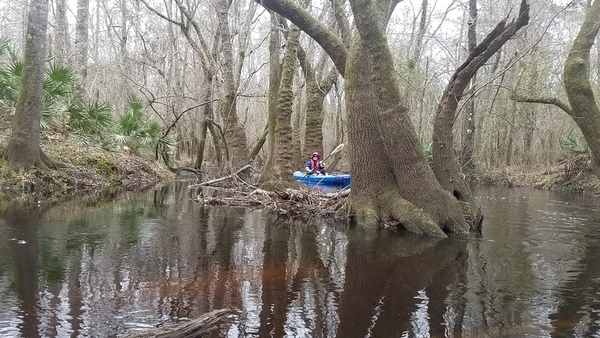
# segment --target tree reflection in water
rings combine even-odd
[[[0,336],[115,336],[160,325],[167,325],[220,308],[236,309],[236,315],[225,320],[213,337],[266,336],[342,337],[455,336],[549,335],[592,336],[600,334],[597,283],[600,273],[595,267],[600,247],[600,209],[586,200],[564,205],[557,196],[530,192],[525,199],[513,190],[494,191],[485,196],[509,195],[506,199],[489,198],[481,201],[488,208],[483,236],[434,239],[395,234],[385,231],[369,231],[344,224],[328,224],[319,220],[304,222],[283,220],[257,210],[227,207],[205,207],[193,202],[186,184],[171,184],[143,194],[131,194],[114,201],[85,206],[75,201],[50,208],[22,205],[5,206],[0,221],[0,275]]]

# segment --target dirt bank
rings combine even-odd
[[[56,139],[42,143],[42,151],[52,159],[60,163],[61,167],[49,170],[41,170],[36,168],[20,173],[16,173],[7,169],[7,164],[4,159],[0,159],[0,199],[22,198],[41,200],[69,198],[82,195],[97,195],[122,190],[131,190],[144,189],[173,176],[170,172],[151,159],[122,151],[108,151],[93,145],[84,145],[65,139]],[[0,141],[0,148],[4,145]]]

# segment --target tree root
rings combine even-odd
[[[352,214],[356,221],[363,226],[367,227],[377,224],[383,227],[395,229],[404,229],[409,232],[414,234],[435,237],[448,237],[446,232],[456,234],[466,234],[468,231],[467,223],[461,216],[452,214],[450,211],[437,215],[431,214],[413,203],[403,198],[398,192],[387,190],[377,195],[360,197],[354,196],[352,202],[350,203],[348,212]]]

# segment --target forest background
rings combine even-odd
[[[45,92],[41,121],[42,147],[48,155],[72,166],[50,173],[39,170],[15,175],[3,170],[3,190],[31,183],[26,189],[48,185],[66,190],[79,186],[95,189],[113,184],[136,185],[166,177],[165,169],[209,172],[210,167],[232,172],[249,163],[259,170],[267,164],[274,141],[268,123],[275,99],[271,97],[274,65],[283,63],[287,36],[293,31],[256,2],[250,0],[228,1],[124,1],[54,0],[49,3]],[[466,138],[474,137],[471,161],[462,171],[476,182],[503,180],[508,185],[519,175],[528,183],[551,188],[560,185],[572,190],[597,192],[598,185],[589,165],[588,148],[575,121],[556,105],[521,102],[530,99],[551,98],[567,102],[563,81],[563,64],[592,1],[531,0],[530,21],[479,70],[458,107],[454,129],[456,154],[462,154]],[[451,76],[469,55],[469,35],[476,21],[475,40],[480,41],[505,17],[516,14],[519,1],[456,0],[452,1],[401,0],[388,25],[387,36],[410,117],[426,155],[430,158],[435,112]],[[315,149],[326,154],[348,139],[343,82],[329,58],[314,41],[299,33],[299,50],[291,96],[289,136],[292,156],[288,161],[297,170]],[[8,142],[16,103],[29,5],[24,1],[0,1],[0,71],[0,145]],[[331,6],[324,2],[303,3],[307,10],[324,21],[332,20]],[[600,75],[600,53],[596,46],[591,53],[590,80],[597,94]],[[330,165],[331,171],[350,171],[345,149]],[[312,109],[314,90],[322,95],[322,109]],[[144,159],[144,155],[163,164],[163,169]],[[123,183],[126,176],[136,183]],[[478,7],[474,17],[473,2]],[[539,175],[553,173],[544,179]]]

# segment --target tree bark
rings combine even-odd
[[[54,55],[58,64],[62,66],[69,64],[68,57],[70,49],[69,32],[66,11],[67,13],[67,7],[66,0],[56,0],[55,11],[55,22],[56,22]]]
[[[410,232],[435,236],[445,236],[444,232],[463,233],[468,230],[458,203],[440,187],[428,165],[402,99],[395,74],[393,60],[383,29],[387,20],[389,4],[383,1],[376,4],[377,8],[368,0],[350,0],[359,34],[351,52],[346,75],[346,93],[348,104],[348,126],[353,184],[350,198],[351,210],[363,219],[384,220],[392,219],[399,222]]]
[[[281,182],[294,180],[290,174],[293,170],[292,128],[291,121],[293,98],[293,86],[294,76],[296,69],[296,53],[298,48],[299,38],[299,32],[297,27],[292,27],[288,35],[286,42],[286,49],[283,60],[282,72],[277,105],[277,121],[275,133],[275,153],[274,164],[270,172],[269,179],[265,184],[277,184]]]
[[[395,74],[392,56],[385,38],[384,29],[397,2],[379,1],[376,8],[367,0],[352,0],[351,7],[359,33],[354,36],[349,50],[340,51],[342,41],[329,30],[322,29],[323,24],[287,0],[260,0],[261,4],[289,19],[318,42],[332,58],[336,67],[345,78],[351,170],[353,180],[351,193],[348,203],[348,212],[363,226],[374,226],[383,221],[397,222],[410,232],[442,237],[446,235],[444,231],[455,233],[466,233],[468,229],[458,202],[442,189],[429,168],[408,115],[407,109],[403,104]]]
[[[232,157],[228,159],[232,166],[231,171],[240,166],[248,163],[247,138],[243,127],[239,122],[237,108],[237,85],[234,74],[234,66],[232,41],[229,24],[229,10],[232,2],[225,0],[216,0],[215,5],[218,17],[218,35],[220,38],[222,51],[221,51],[223,75],[223,94],[220,104],[220,114],[224,121],[225,137],[227,141],[229,154]]]
[[[75,64],[80,79],[79,83],[78,92],[81,98],[85,96],[85,83],[87,76],[88,43],[89,15],[89,0],[77,0],[77,9],[75,35],[76,35],[75,41],[76,57]]]
[[[462,123],[461,139],[460,160],[461,171],[465,173],[468,181],[474,172],[473,158],[474,148],[474,137],[476,128],[475,119],[475,100],[476,74],[473,74],[470,84],[470,93],[463,116]],[[477,9],[477,0],[469,0],[469,7],[468,38],[468,50],[469,54],[473,53],[477,45],[476,30],[478,14]]]
[[[28,169],[34,166],[46,168],[42,160],[40,146],[40,121],[43,93],[44,70],[46,51],[46,39],[48,8],[48,0],[36,0],[31,2],[27,22],[27,29],[23,59],[23,67],[19,94],[15,110],[11,137],[5,150],[10,169],[17,170]]]
[[[570,114],[581,130],[589,146],[592,160],[592,167],[596,176],[600,178],[600,110],[595,100],[594,92],[589,79],[590,73],[590,52],[600,28],[600,1],[596,0],[587,11],[585,19],[567,57],[564,68],[564,84],[571,109]]]
[[[275,152],[275,138],[277,123],[277,99],[279,95],[279,88],[281,79],[282,67],[279,57],[281,50],[281,45],[280,19],[279,15],[274,12],[270,12],[270,22],[271,20],[269,39],[269,85],[267,97],[268,99],[267,106],[268,122],[267,120],[268,137],[267,135],[268,143],[267,160],[263,167],[263,171],[260,180],[261,183],[268,181],[270,178],[270,173],[273,167]]]
[[[322,130],[324,117],[323,104],[325,98],[336,82],[338,73],[335,68],[329,71],[322,80],[318,79],[318,70],[313,67],[309,60],[306,52],[303,48],[299,47],[298,53],[298,59],[302,69],[306,82],[306,102],[305,137],[304,148],[302,159],[308,159],[312,153],[316,151],[323,155],[323,134]]]
[[[428,0],[422,0],[421,4],[419,25],[418,30],[414,39],[414,48],[412,52],[412,56],[408,60],[407,64],[409,69],[413,70],[420,61],[421,57],[423,42],[425,35],[427,26],[427,22]]]
[[[461,173],[459,162],[454,152],[454,144],[453,127],[457,108],[465,89],[474,75],[519,29],[528,24],[529,18],[529,6],[526,0],[522,0],[518,18],[514,21],[507,25],[506,19],[499,23],[473,51],[468,58],[455,72],[444,92],[437,109],[434,127],[432,152],[433,158],[433,170],[437,179],[445,190],[449,192],[459,201],[464,202],[465,212],[474,212],[479,209],[471,192]]]

